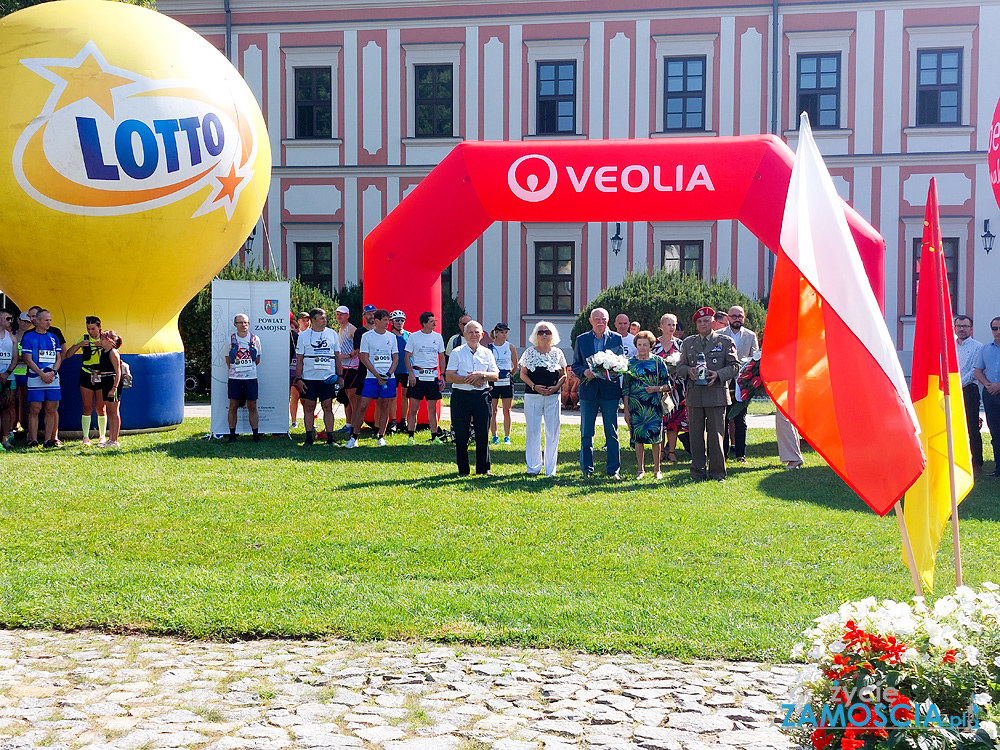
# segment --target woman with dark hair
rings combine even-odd
[[[82,351],[83,360],[80,371],[79,384],[82,406],[81,426],[82,430],[82,446],[91,446],[90,433],[95,400],[101,444],[104,442],[107,426],[106,405],[102,397],[101,376],[100,372],[102,325],[100,318],[96,316],[86,316],[85,321],[87,333],[80,337],[65,353],[65,359],[74,356],[78,351]]]
[[[121,426],[120,403],[122,370],[121,359],[118,349],[121,345],[122,341],[112,329],[101,334],[100,342],[101,348],[99,369],[101,388],[101,399],[105,405],[109,421],[109,434],[107,442],[103,439],[103,435],[98,447],[116,448],[120,447],[119,438]]]
[[[492,409],[491,422],[492,444],[499,445],[497,413],[499,405],[503,406],[504,428],[503,445],[511,446],[510,436],[512,424],[511,408],[513,397],[513,387],[511,377],[512,371],[518,360],[516,348],[507,339],[509,332],[509,325],[501,322],[496,325],[492,332],[493,342],[488,346],[494,355],[499,371],[499,377],[492,387]]]

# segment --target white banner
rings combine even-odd
[[[211,432],[217,435],[228,434],[228,369],[224,358],[229,354],[232,334],[236,332],[233,321],[237,314],[246,314],[250,321],[249,332],[259,337],[261,345],[260,363],[257,368],[259,390],[258,407],[260,434],[289,432],[290,282],[270,282],[226,280],[214,279],[212,283],[212,373],[211,396]],[[250,434],[248,411],[245,407],[238,410],[237,434]]]

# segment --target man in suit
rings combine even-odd
[[[616,480],[620,479],[620,455],[618,439],[618,406],[622,393],[619,377],[608,378],[593,373],[587,360],[599,351],[608,351],[619,355],[623,355],[623,341],[620,335],[608,330],[609,312],[602,308],[595,308],[590,315],[592,330],[577,337],[574,347],[573,371],[581,381],[579,389],[581,420],[581,445],[580,464],[584,477],[592,477],[594,472],[593,440],[598,409],[601,413],[606,441],[606,470],[609,477]]]
[[[691,477],[697,480],[712,479],[724,483],[726,476],[725,456],[723,450],[723,432],[726,426],[726,414],[730,399],[727,382],[736,376],[739,368],[735,343],[730,337],[712,330],[716,312],[710,307],[702,307],[695,313],[694,318],[697,334],[684,338],[677,375],[687,379],[686,401],[690,436],[690,449],[692,454]],[[700,354],[704,355],[707,368],[706,385],[698,385],[697,363]]]

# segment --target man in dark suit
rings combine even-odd
[[[595,433],[597,413],[601,412],[606,442],[606,470],[609,477],[619,480],[620,456],[618,437],[618,406],[622,393],[619,377],[609,379],[594,373],[590,368],[588,358],[601,351],[608,351],[619,355],[623,354],[623,341],[620,335],[608,330],[609,312],[602,308],[595,308],[590,315],[592,330],[577,337],[574,347],[573,371],[581,381],[579,392],[581,419],[581,445],[580,464],[584,477],[592,477],[594,472],[593,439]]]

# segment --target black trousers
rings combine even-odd
[[[984,409],[986,414],[986,420],[990,432],[995,461],[1000,461],[1000,422],[1000,395],[992,395],[985,389],[983,389],[982,396]],[[999,462],[996,466],[1000,466]]]
[[[456,448],[456,458],[459,476],[465,476],[470,473],[469,448],[470,424],[475,429],[476,455],[476,474],[483,474],[489,471],[491,467],[489,448],[491,413],[491,396],[489,390],[470,391],[453,388],[451,396],[451,416]]]
[[[963,387],[963,393],[972,463],[973,467],[981,467],[983,463],[983,446],[979,423],[980,397],[980,386],[976,381]]]
[[[727,419],[726,426],[723,437],[723,447],[724,455],[728,456],[730,444],[730,429],[734,429],[734,438],[733,447],[736,458],[742,458],[746,456],[747,419],[748,409],[742,412],[736,417],[732,419]],[[735,404],[735,386],[734,381],[730,381],[730,387],[731,399]]]

